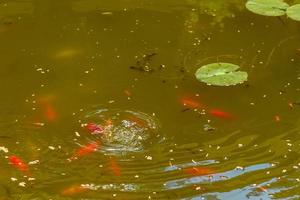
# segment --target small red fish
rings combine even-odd
[[[45,108],[45,112],[44,110],[45,114],[45,118],[49,121],[55,121],[57,118],[57,114],[53,106],[49,104],[50,105],[46,105]]]
[[[211,109],[209,112],[209,114],[215,117],[225,119],[229,119],[233,118],[233,115],[230,113],[217,109]]]
[[[91,133],[92,134],[99,134],[104,132],[104,128],[100,125],[95,123],[88,123],[86,126],[86,127]]]
[[[213,174],[214,172],[214,170],[210,168],[202,167],[193,167],[189,168],[183,169],[186,174],[193,176],[199,176]]]
[[[41,113],[46,120],[50,122],[57,120],[58,115],[56,110],[54,106],[54,102],[56,97],[54,95],[50,94],[46,95],[45,95],[38,97],[37,101],[39,106],[40,106],[42,113]]]
[[[88,191],[88,188],[86,188],[81,185],[74,185],[72,186],[71,186],[67,188],[64,189],[61,193],[61,195],[66,196],[71,196],[82,193]]]
[[[72,157],[71,159],[73,160],[77,158],[85,156],[97,151],[97,150],[100,146],[100,143],[98,142],[92,142],[88,144],[83,146],[76,150],[76,151]]]
[[[198,109],[203,108],[203,106],[200,102],[193,98],[189,97],[183,97],[180,99],[180,103],[185,107],[191,109]]]
[[[113,175],[118,176],[122,175],[121,174],[121,169],[117,162],[116,162],[114,158],[110,158],[109,165],[110,168],[113,174]]]
[[[8,158],[10,162],[10,164],[19,170],[23,172],[28,172],[29,169],[27,164],[25,164],[23,160],[16,156],[9,156]]]

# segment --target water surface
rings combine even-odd
[[[199,199],[298,199],[300,193],[299,173],[300,86],[300,24],[284,17],[272,18],[255,15],[244,9],[244,1],[231,0],[221,1],[196,0],[150,1],[137,0],[125,1],[68,0],[54,1],[23,0],[19,1],[1,1],[0,7],[0,84],[2,93],[0,103],[0,199],[180,199],[184,200]],[[236,63],[249,74],[249,80],[243,84],[231,87],[220,87],[208,86],[197,81],[194,76],[196,69],[202,65],[218,61]],[[15,155],[28,165],[28,171],[23,171],[8,160]],[[98,127],[96,135],[86,127],[90,123],[101,124],[108,134],[104,136]],[[191,99],[202,105],[196,109],[188,108],[182,104],[182,99]],[[213,108],[229,113],[231,117],[222,117],[209,114]]]

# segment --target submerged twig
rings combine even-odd
[[[181,112],[185,112],[190,110],[190,108],[186,108],[182,110],[181,111]]]
[[[264,67],[265,68],[269,65],[273,56],[273,55],[277,49],[278,48],[283,44],[288,41],[292,39],[294,39],[300,36],[297,35],[295,35],[285,38],[277,43],[278,44],[274,46],[268,56],[266,63]]]
[[[143,57],[139,60],[138,60],[134,66],[130,66],[129,68],[135,70],[143,72],[150,72],[150,73],[154,71],[154,70],[150,65],[151,60],[152,62],[153,57],[157,55],[157,53],[150,53],[152,54],[147,54],[143,55]]]

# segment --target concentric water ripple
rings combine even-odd
[[[158,119],[148,114],[142,112],[136,111],[127,110],[109,109],[97,109],[97,110],[89,112],[85,115],[81,121],[83,127],[88,125],[92,123],[101,128],[101,133],[96,134],[91,131],[90,139],[93,140],[96,138],[101,140],[101,147],[100,151],[107,153],[116,153],[137,152],[141,152],[146,150],[150,147],[161,142],[164,138],[160,131],[160,127]]]

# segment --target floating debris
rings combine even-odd
[[[26,182],[20,182],[18,185],[21,187],[26,187]]]
[[[147,54],[143,55],[143,57],[137,61],[135,65],[131,66],[130,65],[130,69],[137,70],[137,71],[150,73],[154,71],[155,71],[153,67],[151,66],[151,62],[153,58],[158,54],[156,53],[149,53],[151,54]]]
[[[212,132],[210,131],[215,131],[215,128],[213,127],[209,124],[204,124],[203,126],[203,130],[205,131]]]
[[[0,146],[0,151],[3,151],[4,153],[8,153],[9,151],[6,147],[2,146]]]

